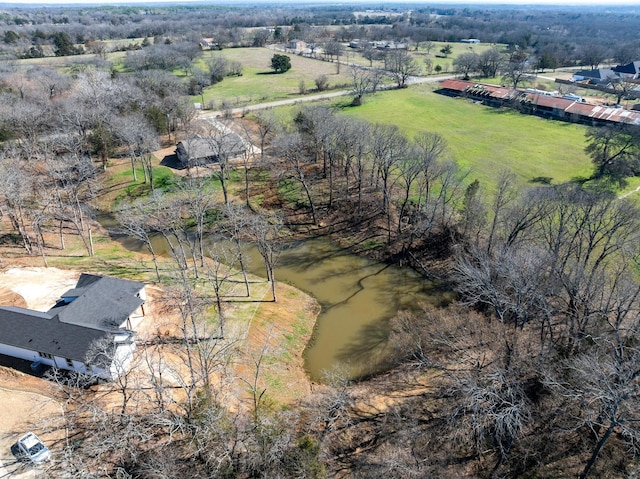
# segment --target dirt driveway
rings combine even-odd
[[[29,431],[35,432],[51,449],[53,454],[61,450],[65,436],[63,425],[63,411],[60,404],[54,399],[55,395],[52,385],[47,381],[7,367],[0,367],[0,478],[32,478],[46,469],[46,465],[36,467],[27,462],[20,462],[14,454],[16,441],[23,434]],[[3,299],[2,305],[12,304],[41,311],[47,311],[65,291],[75,286],[79,273],[52,268],[13,268],[0,273],[0,295]]]
[[[29,391],[19,390],[25,387],[25,383],[46,382],[37,378],[21,377],[14,377],[14,381],[8,381],[12,374],[21,374],[3,369],[0,373],[0,384],[8,383],[8,388],[0,387],[0,440],[0,478],[32,478],[47,468],[47,465],[35,466],[27,462],[20,462],[15,454],[15,443],[20,436],[29,431],[34,431],[51,450],[53,455],[62,448],[65,435],[63,424],[63,412],[59,403],[47,395]],[[44,389],[49,385],[41,384]]]

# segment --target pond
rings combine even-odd
[[[305,365],[310,378],[321,383],[326,372],[336,368],[346,371],[350,377],[358,377],[372,373],[379,369],[386,353],[388,330],[388,320],[400,310],[417,307],[420,303],[433,301],[441,295],[438,286],[409,269],[383,264],[347,252],[327,239],[311,239],[294,245],[283,252],[276,268],[276,278],[307,292],[316,298],[322,307],[315,329],[313,340],[305,352]]]
[[[282,251],[275,269],[276,278],[306,292],[316,298],[322,308],[315,327],[313,338],[305,352],[305,366],[311,379],[322,383],[326,371],[339,369],[353,379],[379,371],[387,352],[388,320],[400,310],[415,308],[421,303],[439,301],[444,294],[438,285],[422,277],[413,270],[385,264],[355,255],[339,247],[328,238],[315,238],[290,244]],[[264,277],[265,273],[263,263],[256,249],[246,245],[246,253],[249,257],[248,268],[252,273]],[[142,250],[141,244],[131,238],[119,238],[128,249]],[[153,246],[158,254],[168,253],[160,237]]]

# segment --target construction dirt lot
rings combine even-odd
[[[67,436],[64,424],[64,411],[60,391],[52,381],[39,377],[31,372],[28,362],[0,356],[0,451],[0,478],[36,478],[41,471],[46,473],[47,465],[36,466],[18,459],[15,448],[16,441],[23,433],[34,431],[51,450],[53,456],[62,453]],[[0,272],[0,305],[21,307],[46,312],[53,306],[63,293],[74,287],[80,275],[80,271],[28,266],[14,267],[5,264],[6,269]],[[277,343],[284,336],[291,334],[297,311],[304,309],[310,311],[309,316],[311,322],[317,313],[317,303],[288,285],[278,283],[277,288],[282,299],[279,303],[263,302],[249,323],[243,323],[234,334],[239,344],[243,344],[238,353],[241,357],[254,349],[258,350],[264,347],[265,341]],[[273,369],[285,375],[278,374],[278,382],[282,381],[280,389],[268,388],[278,401],[284,403],[301,398],[310,393],[310,383],[304,371],[302,361],[302,348],[309,338],[301,338],[300,349],[285,360],[283,356],[273,360]],[[147,285],[147,297],[144,320],[136,327],[138,351],[144,350],[142,344],[151,339],[166,335],[175,325],[176,315],[160,300],[164,290],[157,286]],[[101,395],[101,405],[117,404],[118,397],[106,392],[105,386],[96,386],[91,388]],[[133,372],[138,381],[148,381],[149,371],[143,367],[135,367]],[[250,374],[241,360],[237,363],[236,375]],[[232,394],[241,401],[245,392],[237,385]],[[273,336],[274,324],[281,334]],[[164,359],[170,359],[172,353],[169,349]],[[268,289],[265,282],[264,291]]]
[[[50,382],[23,372],[28,370],[23,362],[9,362],[5,360],[0,368],[0,436],[0,477],[23,478],[36,477],[38,471],[47,467],[46,465],[36,467],[27,462],[20,462],[15,454],[15,444],[20,435],[32,430],[54,451],[62,447],[66,435],[63,426],[63,410],[61,405],[56,399],[56,389]],[[79,273],[51,268],[14,268],[0,273],[0,304],[18,306],[43,311],[47,311],[65,291],[73,287],[79,277]]]

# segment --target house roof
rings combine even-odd
[[[99,339],[117,334],[132,335],[131,331],[120,329],[120,325],[144,302],[137,294],[144,288],[144,283],[82,273],[75,288],[68,291],[62,297],[68,299],[76,298],[70,302],[61,301],[46,312],[42,312],[14,307],[0,306],[0,343],[62,357],[83,361],[92,344]]]
[[[79,325],[85,327],[109,331],[116,329],[144,302],[137,294],[145,287],[143,283],[103,276],[99,276],[83,273],[80,277],[75,288],[63,293],[62,298],[74,299],[71,303],[60,301],[47,312],[51,314],[57,314],[61,322]]]
[[[635,61],[624,65],[618,65],[611,70],[618,73],[623,73],[635,75],[640,73],[640,61]]]
[[[53,355],[61,357],[83,361],[92,344],[109,334],[101,330],[83,327],[78,325],[61,322],[57,316],[21,308],[13,307],[0,307],[0,340],[3,344]]]
[[[203,160],[216,161],[221,151],[230,156],[237,156],[242,154],[247,148],[245,143],[240,136],[235,133],[230,131],[220,135],[217,137],[205,138],[195,135],[188,138],[178,143],[176,151],[180,160],[184,163],[191,161]]]
[[[612,78],[617,78],[618,76],[616,72],[610,69],[604,69],[600,69],[590,70],[582,70],[575,73],[574,76],[595,79],[600,80],[604,80]]]

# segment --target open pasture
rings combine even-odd
[[[494,188],[499,171],[506,169],[513,171],[523,185],[540,178],[550,178],[553,185],[577,178],[590,176],[592,170],[590,160],[584,151],[586,126],[551,120],[547,120],[506,109],[497,109],[473,103],[464,99],[456,99],[433,93],[433,86],[425,84],[398,91],[379,92],[373,97],[367,97],[363,105],[356,108],[345,108],[343,113],[374,122],[398,125],[409,137],[421,131],[437,132],[447,140],[451,157],[457,161],[463,171],[469,171],[468,182],[478,179],[486,190],[490,191]]]
[[[336,73],[336,64],[286,53],[290,58],[292,67],[289,71],[281,74],[274,74],[271,68],[271,58],[276,53],[283,53],[265,48],[239,48],[207,52],[203,56],[200,67],[203,67],[211,56],[219,55],[230,61],[236,61],[241,63],[243,67],[243,75],[238,77],[227,77],[221,82],[205,89],[204,94],[204,101],[206,106],[212,102],[218,107],[223,100],[233,107],[238,107],[250,103],[256,103],[283,99],[300,96],[300,86],[303,81],[308,92],[312,92],[316,88],[315,79],[322,74],[327,76],[329,88],[339,86],[350,87],[350,77],[348,68],[342,65],[340,74]],[[193,101],[200,101],[200,97],[196,96]]]

